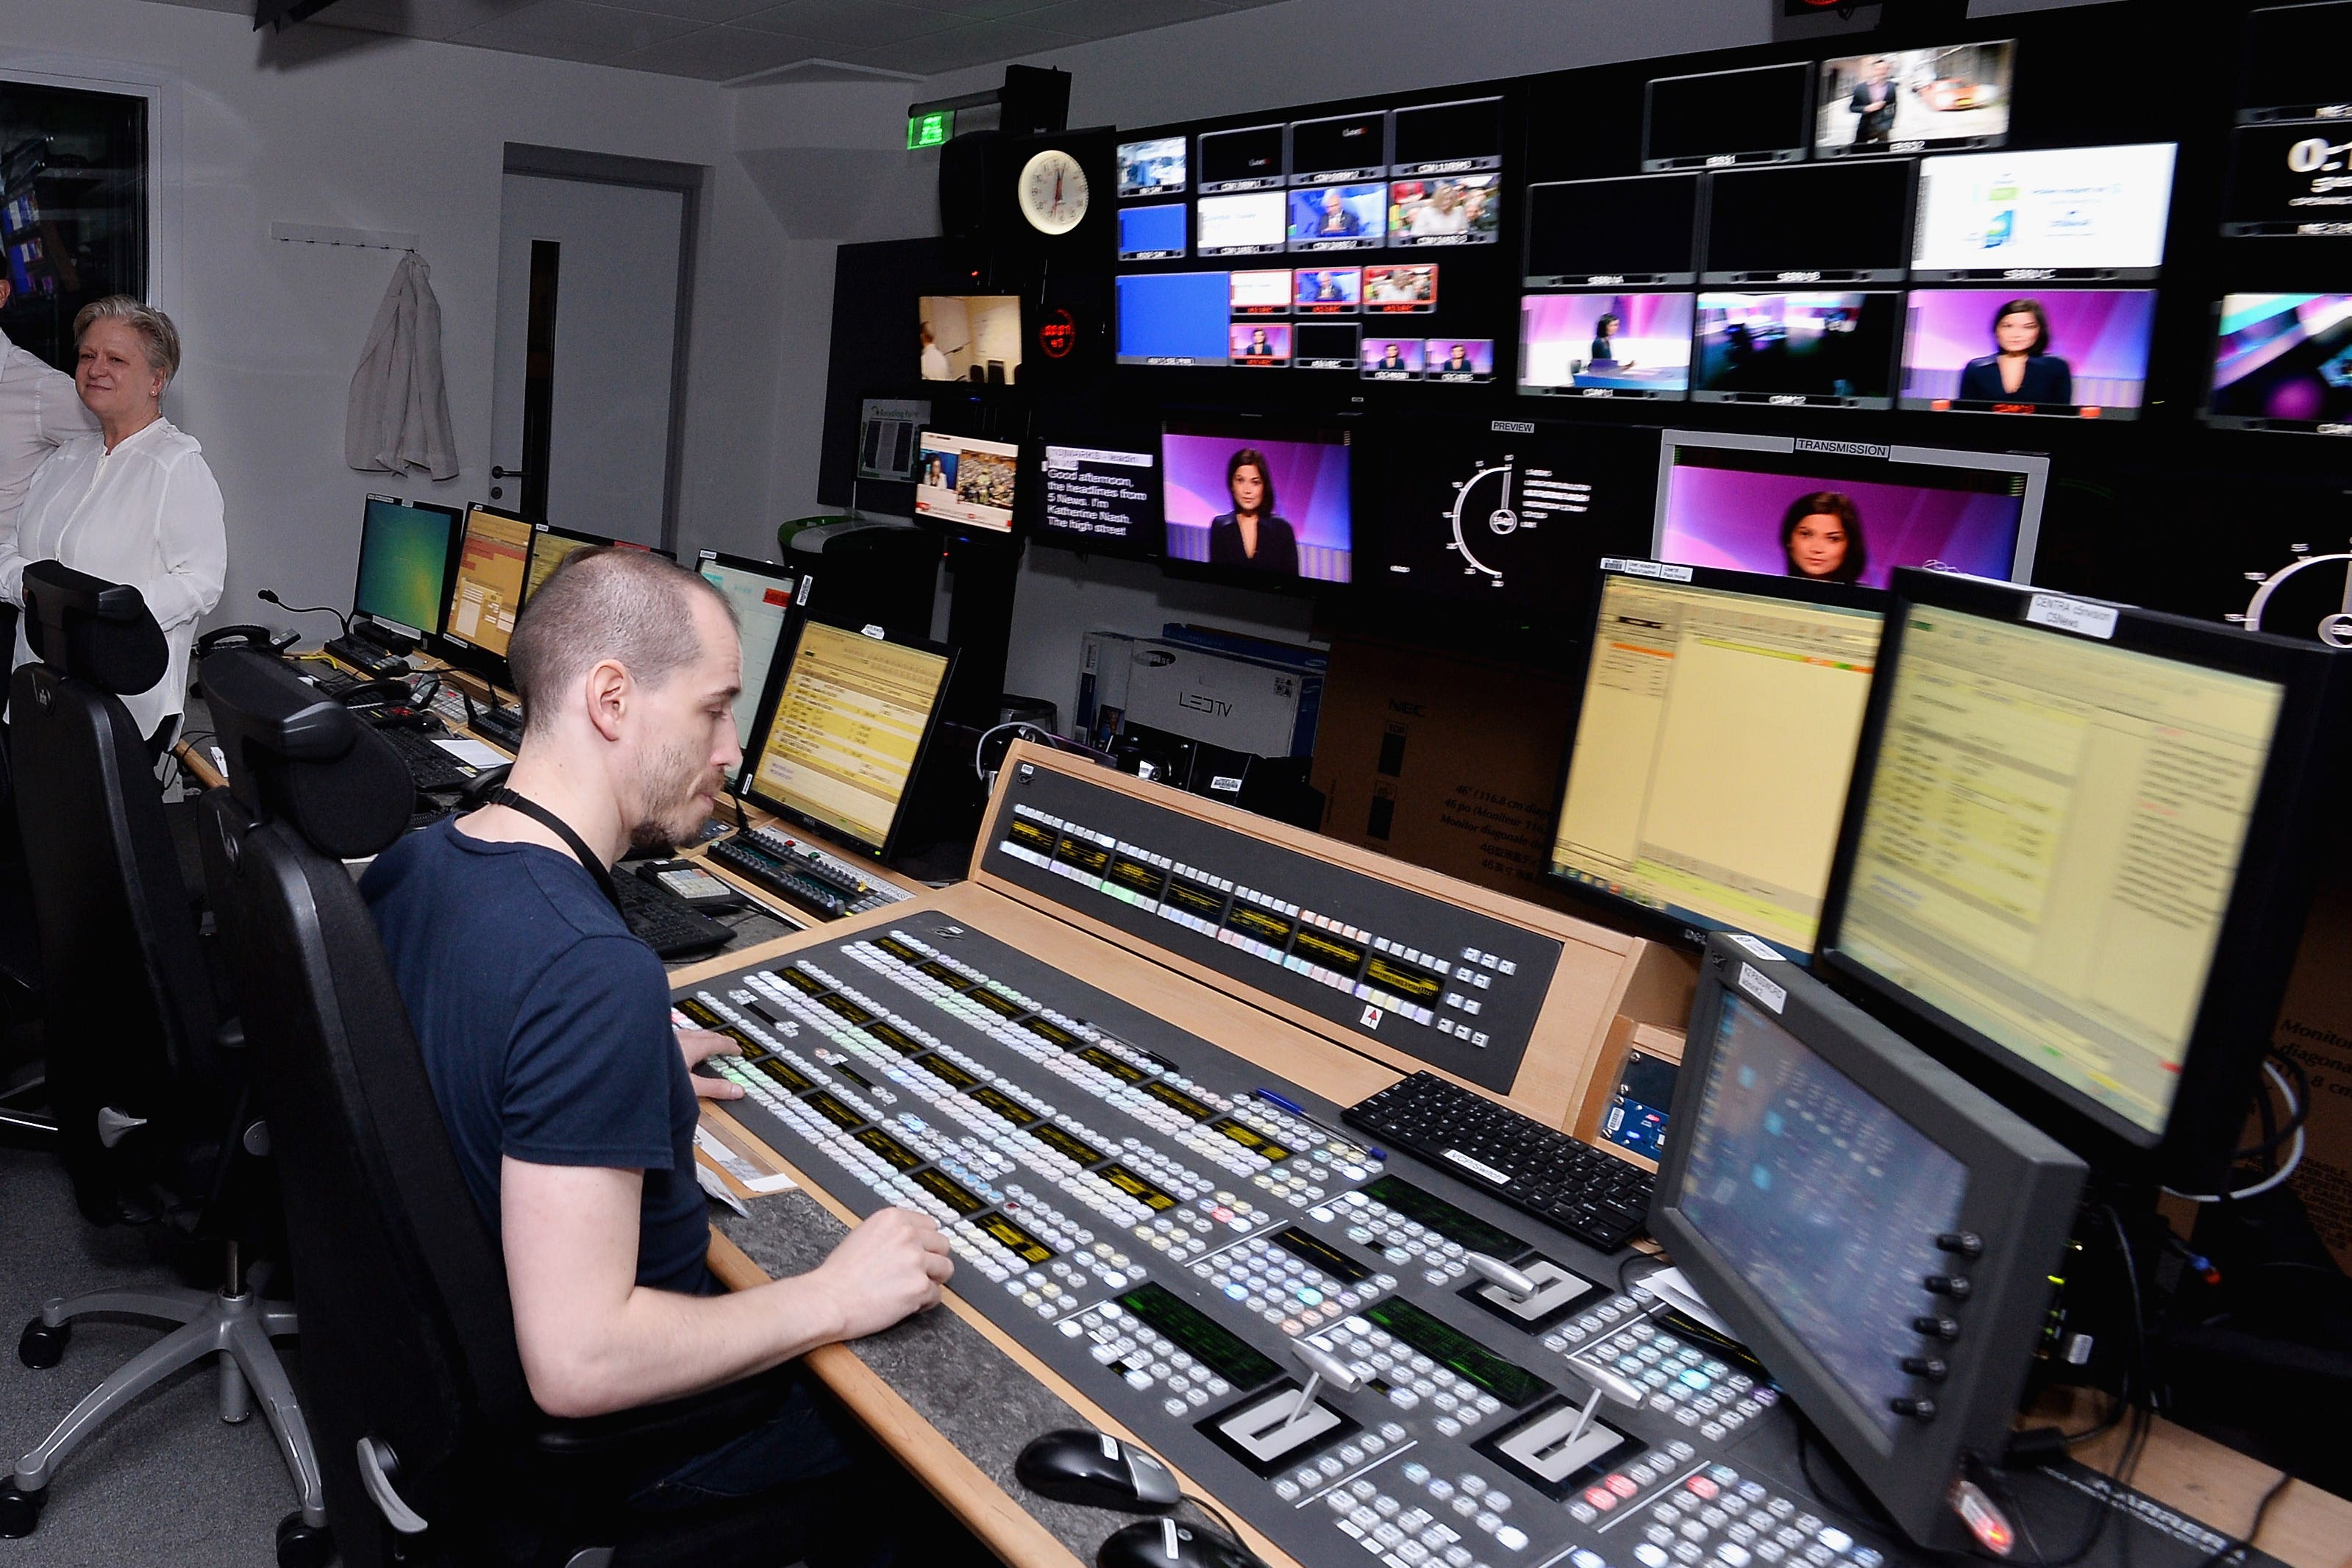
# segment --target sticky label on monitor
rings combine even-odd
[[[1692,568],[1685,565],[1639,559],[1603,557],[1600,563],[1602,570],[1631,575],[1687,583],[1693,579]]]
[[[1787,994],[1785,988],[1774,983],[1750,965],[1742,962],[1738,976],[1739,988],[1755,997],[1777,1015],[1783,1011]]]
[[[2118,613],[2115,608],[2047,594],[2037,594],[2032,596],[2024,617],[2027,621],[2056,629],[2105,640],[2113,639],[2118,621]]]
[[[1725,932],[1727,938],[1757,957],[1768,961],[1784,961],[1784,955],[1767,942],[1748,934],[1740,932]]]

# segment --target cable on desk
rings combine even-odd
[[[2273,1503],[2294,1479],[2290,1474],[2283,1472],[2258,1501],[2250,1527],[2243,1537],[2228,1543],[2203,1560],[2197,1568],[2220,1568],[2226,1563],[2240,1561],[2253,1548],[2253,1543],[2261,1532],[2267,1514]]]

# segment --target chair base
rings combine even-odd
[[[219,1358],[218,1409],[224,1422],[237,1423],[250,1416],[256,1392],[299,1496],[301,1522],[315,1529],[326,1526],[323,1488],[316,1455],[291,1384],[270,1340],[297,1333],[297,1316],[289,1304],[262,1300],[257,1296],[173,1288],[147,1290],[108,1290],[47,1301],[26,1337],[58,1342],[76,1317],[102,1312],[156,1319],[180,1326],[91,1390],[39,1445],[15,1463],[13,1490],[28,1499],[43,1492],[64,1458],[104,1424],[168,1377],[210,1355]]]

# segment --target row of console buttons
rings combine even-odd
[[[1293,1337],[1346,1316],[1396,1288],[1396,1277],[1385,1273],[1345,1282],[1260,1236],[1192,1265],[1193,1273],[1241,1306]]]
[[[1163,1389],[1162,1409],[1172,1417],[1183,1417],[1234,1392],[1229,1382],[1210,1371],[1175,1343],[1114,1302],[1104,1302],[1057,1326],[1065,1337],[1090,1339],[1089,1355],[1140,1394]]]
[[[1501,1402],[1427,1355],[1415,1351],[1361,1317],[1350,1316],[1323,1333],[1308,1335],[1308,1342],[1331,1352],[1350,1364],[1366,1384],[1381,1392],[1397,1409],[1412,1410],[1426,1401],[1435,1411],[1434,1425],[1442,1434],[1451,1438],[1501,1411]]]
[[[1706,1563],[1716,1568],[1750,1568],[1751,1563],[1808,1568],[1883,1568],[1885,1555],[1804,1509],[1801,1504],[1720,1463],[1691,1475],[1656,1502],[1633,1554],[1643,1568],[1696,1567]]]
[[[1632,1296],[1621,1296],[1544,1339],[1545,1347],[1571,1356],[1588,1358],[1609,1365],[1650,1391],[1647,1406],[1717,1442],[1723,1439],[1778,1401],[1778,1392],[1645,1321],[1633,1321],[1608,1335],[1600,1312],[1614,1307],[1622,1321],[1634,1310]]]
[[[1501,1510],[1512,1505],[1509,1494],[1474,1471],[1450,1480],[1418,1461],[1405,1461],[1395,1474],[1421,1491],[1402,1498],[1385,1491],[1370,1477],[1361,1477],[1324,1495],[1337,1527],[1385,1563],[1410,1568],[1481,1568],[1481,1561],[1462,1530],[1477,1530],[1506,1552],[1524,1552],[1530,1539],[1517,1525],[1505,1521]]]
[[[1392,1420],[1354,1435],[1334,1449],[1272,1481],[1273,1489],[1283,1501],[1297,1506],[1311,1502],[1328,1488],[1348,1476],[1349,1472],[1380,1461],[1381,1457],[1410,1441],[1406,1428]]]

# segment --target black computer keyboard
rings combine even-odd
[[[357,637],[329,639],[322,647],[326,653],[373,679],[395,679],[412,673],[408,659]]]
[[[709,858],[749,882],[824,919],[834,920],[900,901],[911,896],[907,890],[887,881],[867,879],[845,863],[771,828],[754,827],[711,845]]]
[[[1456,1176],[1465,1175],[1497,1198],[1607,1253],[1623,1246],[1644,1228],[1653,1184],[1649,1173],[1563,1132],[1426,1072],[1414,1074],[1342,1112],[1343,1121]]]
[[[408,725],[380,726],[377,732],[391,743],[409,767],[414,784],[419,792],[462,790],[476,776],[460,766],[445,750],[435,744],[425,732]]]
[[[689,907],[676,894],[631,874],[613,878],[620,897],[622,911],[630,930],[665,960],[716,950],[733,939],[732,928]]]

